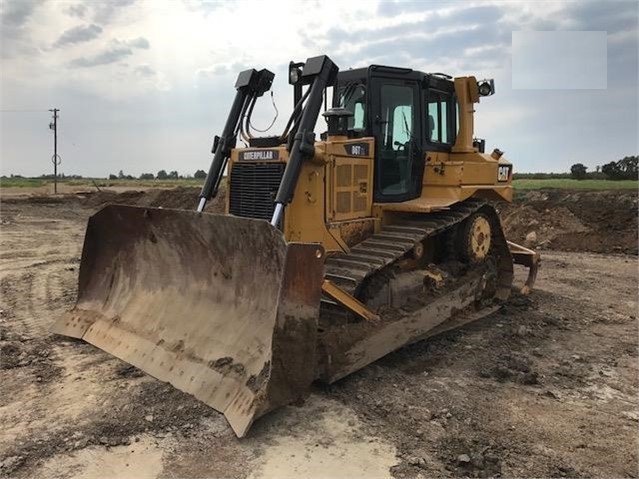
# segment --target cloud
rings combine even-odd
[[[503,5],[483,5],[464,8],[458,3],[398,2],[381,2],[378,9],[387,19],[386,26],[348,27],[334,27],[329,29],[319,43],[324,45],[325,51],[339,51],[343,66],[353,66],[365,63],[380,63],[394,65],[404,64],[408,66],[429,65],[428,69],[465,65],[471,53],[481,47],[481,54],[473,58],[479,63],[475,68],[493,67],[507,56],[513,23],[505,18],[507,10]],[[317,35],[314,39],[303,33],[303,42],[309,44],[318,43]],[[389,16],[411,13],[410,17],[389,18]]]
[[[66,9],[66,13],[71,16],[79,18],[84,18],[85,15],[87,11],[87,8],[85,4],[84,4],[78,3],[80,4],[71,5]]]
[[[428,8],[428,3],[418,0],[403,1],[401,0],[383,0],[379,2],[377,9],[377,14],[384,17],[397,16],[402,14],[422,12]],[[446,2],[439,2],[434,6],[439,7],[444,7],[455,4],[451,1]],[[432,9],[433,4],[429,5]]]
[[[417,23],[403,24],[381,29],[375,33],[362,36],[370,40],[359,42],[342,42],[338,40],[333,48],[329,47],[329,51],[339,50],[342,67],[362,66],[366,63],[376,63],[417,68],[421,66],[430,71],[434,69],[449,68],[461,69],[469,60],[475,63],[473,69],[492,68],[506,61],[510,45],[511,30],[505,21],[502,27],[497,28],[493,25],[480,25],[462,26],[454,28],[430,28],[428,19]],[[334,43],[334,39],[328,38],[329,44]],[[338,36],[344,36],[341,31]]]
[[[207,16],[212,13],[222,8],[233,9],[235,1],[223,0],[182,0],[182,3],[186,9]]]
[[[93,56],[85,57],[81,57],[74,59],[70,62],[70,67],[81,68],[94,67],[113,63],[117,62],[133,54],[133,51],[127,47],[113,47]]]
[[[125,42],[128,47],[135,48],[148,49],[150,48],[150,44],[148,40],[146,38],[142,37],[138,37],[138,38],[131,40]]]
[[[494,5],[467,6],[459,2],[450,1],[426,2],[420,0],[418,1],[405,1],[399,2],[383,1],[378,4],[378,14],[386,18],[409,14],[413,15],[418,14],[432,14],[431,20],[433,27],[446,24],[455,25],[481,24],[497,22],[503,16],[503,10],[500,6]]]
[[[134,39],[123,41],[115,39],[109,48],[97,54],[90,56],[85,56],[73,59],[68,65],[76,68],[86,68],[115,63],[133,54],[133,49],[150,49],[150,42],[144,37],[139,37]]]
[[[232,74],[236,75],[249,68],[244,63],[237,62],[230,64],[219,64],[211,66],[207,68],[196,70],[196,81],[199,86],[207,86],[211,80],[225,75]]]
[[[55,46],[62,46],[68,44],[74,44],[89,41],[98,37],[103,31],[101,27],[95,24],[74,27],[63,32],[59,39],[56,41]]]
[[[124,8],[133,4],[136,0],[109,0],[107,1],[100,1],[90,2],[88,3],[94,7],[94,13],[93,18],[95,22],[104,25],[109,24],[120,12]]]
[[[364,57],[383,58],[392,58],[396,51],[401,51],[416,61],[423,61],[432,62],[442,59],[453,59],[463,56],[466,49],[476,46],[506,47],[510,41],[510,32],[503,31],[488,25],[482,25],[477,27],[437,33],[422,33],[409,35],[389,40],[384,40],[362,46],[359,51]]]
[[[576,30],[589,31],[605,30],[609,33],[622,31],[637,30],[639,15],[639,3],[632,1],[609,1],[605,2],[588,0],[590,1],[581,1],[567,4],[562,14],[571,19],[572,29]]]
[[[606,31],[608,35],[608,88],[620,88],[630,93],[629,101],[634,105],[636,114],[637,100],[636,94],[639,65],[637,34],[639,18],[639,4],[635,2],[617,1],[611,1],[603,3],[596,1],[582,1],[569,4],[562,10],[562,15],[570,19],[569,25],[572,30],[593,31]]]
[[[3,29],[8,28],[19,28],[23,26],[31,15],[36,6],[42,2],[23,0],[5,0],[1,16],[0,23]]]
[[[41,4],[42,0],[4,0],[0,17],[0,56],[3,58],[9,58],[29,55],[35,51],[33,41],[28,32],[29,21],[36,10]]]
[[[156,75],[156,71],[147,64],[141,64],[143,65],[138,65],[134,70],[134,72],[138,75],[142,77],[152,77]]]

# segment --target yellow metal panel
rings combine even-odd
[[[351,220],[371,222],[373,165],[372,156],[374,151],[372,139],[364,139],[350,140],[346,138],[333,139],[315,144],[315,155],[312,160],[303,163],[292,201],[285,209],[283,230],[287,241],[322,243],[327,252],[336,251],[348,251],[348,242],[341,237],[341,231],[352,231],[353,226],[344,230],[344,224]],[[367,148],[358,150],[368,152],[368,155],[348,156],[346,147],[349,143],[368,144]],[[280,161],[288,161],[288,155],[284,147],[278,149]],[[238,150],[233,151],[231,161],[238,161]]]
[[[352,184],[352,166],[349,162],[348,164],[336,164],[335,170],[336,172],[336,187],[350,187]]]
[[[334,166],[334,179],[331,216],[334,221],[370,216],[370,207],[372,203],[372,160],[364,158],[333,156],[331,162]]]
[[[351,201],[351,191],[336,191],[336,216],[339,220],[340,215],[341,216],[349,217],[352,210]]]
[[[352,209],[353,213],[358,213],[362,215],[367,216],[368,210],[367,205],[368,207],[368,195],[363,195],[357,191],[352,191]]]
[[[510,167],[510,163],[502,156],[498,161],[487,154],[475,152],[462,153],[428,152],[426,158],[421,197],[401,203],[376,203],[373,208],[373,214],[380,219],[384,216],[384,211],[393,212],[429,212],[444,208],[473,196],[481,197],[491,200],[512,201],[512,177],[505,181],[498,181],[498,169],[501,165]]]
[[[472,76],[468,77],[459,77],[454,79],[455,92],[457,96],[459,120],[459,130],[457,134],[456,141],[452,148],[452,152],[471,152],[478,151],[473,147],[474,121],[474,103],[479,102],[479,96],[477,82],[475,77]]]
[[[372,138],[347,140],[343,136],[336,139],[330,138],[326,145],[327,158],[329,169],[326,186],[327,209],[326,214],[326,222],[341,221],[371,216],[373,181],[373,166],[374,143]],[[357,150],[359,155],[347,155],[349,144],[365,145]]]
[[[324,187],[326,175],[326,166],[311,161],[303,163],[298,182],[296,186],[293,201],[286,207],[284,215],[284,233],[287,240],[291,241],[313,243],[322,243],[327,251],[342,251],[343,248],[328,231],[325,222],[325,214]]]

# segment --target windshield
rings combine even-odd
[[[335,106],[347,109],[355,115],[348,120],[348,129],[357,130],[365,130],[365,123],[366,90],[365,85],[359,82],[352,82],[338,88],[338,100]]]

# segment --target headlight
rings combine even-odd
[[[493,78],[488,80],[483,80],[479,82],[478,83],[479,96],[489,96],[494,94],[495,92],[494,82]]]
[[[303,63],[299,63],[289,62],[289,84],[294,85],[298,83],[301,78],[302,73],[301,68],[304,64]]]

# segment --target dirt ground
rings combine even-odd
[[[404,348],[329,387],[316,385],[306,403],[287,407],[259,419],[246,439],[237,439],[221,415],[190,397],[87,344],[47,333],[54,320],[73,306],[84,229],[88,216],[106,202],[192,208],[197,189],[186,189],[41,197],[2,197],[0,223],[0,477],[86,478],[99,477],[171,478],[176,477],[268,478],[273,477],[364,477],[369,478],[464,477],[638,477],[637,436],[639,425],[638,326],[637,192],[531,192],[501,212],[509,238],[541,246],[543,259],[536,290],[530,297],[515,296],[504,309],[469,326]]]

